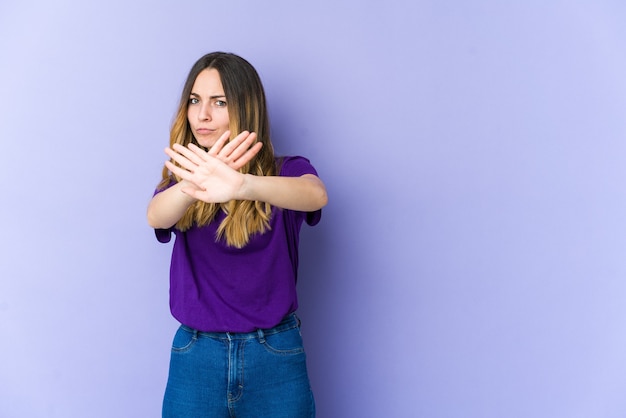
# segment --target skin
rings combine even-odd
[[[167,160],[165,164],[170,171],[182,179],[179,183],[154,196],[149,205],[147,216],[149,225],[154,228],[171,228],[182,217],[190,205],[199,200],[209,203],[221,203],[233,200],[249,200],[265,202],[281,208],[302,211],[314,211],[327,205],[327,193],[323,183],[316,175],[308,174],[298,177],[260,176],[240,173],[238,170],[255,156],[262,147],[262,143],[255,143],[257,134],[243,131],[229,142],[228,119],[228,110],[219,76],[216,70],[205,70],[198,75],[192,91],[188,113],[188,119],[194,136],[200,145],[210,149],[206,151],[192,144],[185,147],[179,144],[166,148],[165,153],[174,161],[178,163],[180,167]]]
[[[205,69],[197,77],[192,88],[188,108],[187,117],[194,136],[200,145],[206,148],[211,148],[217,141],[229,128],[229,116],[226,98],[219,73],[216,69]]]

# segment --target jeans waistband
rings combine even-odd
[[[260,340],[264,340],[264,336],[270,335],[286,331],[300,326],[300,320],[295,313],[292,313],[283,318],[283,320],[277,325],[268,329],[258,329],[255,331],[245,333],[223,332],[205,332],[196,330],[185,325],[181,325],[182,328],[194,334],[194,338],[201,338],[199,337],[209,338],[231,340],[242,340],[255,338],[259,338]]]

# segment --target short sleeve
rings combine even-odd
[[[173,228],[168,228],[166,229],[154,229],[156,238],[157,238],[158,242],[163,243],[169,243],[171,240],[171,235],[173,231]],[[167,186],[162,188],[158,188],[154,191],[153,196],[154,196],[163,191],[167,189],[176,183],[173,179]]]
[[[280,169],[280,176],[289,177],[299,177],[306,174],[311,174],[318,176],[317,172],[308,159],[300,156],[289,156],[287,157],[283,157]],[[304,220],[308,225],[313,226],[317,224],[321,219],[321,209],[311,212],[305,212]]]
[[[155,229],[155,235],[159,243],[169,243],[171,240],[172,228],[168,228],[170,229]]]

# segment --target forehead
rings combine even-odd
[[[218,94],[223,95],[224,93],[219,73],[216,69],[210,68],[212,69],[206,69],[200,72],[196,78],[192,88],[192,93],[203,95],[216,95]]]

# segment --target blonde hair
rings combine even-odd
[[[170,147],[177,143],[185,146],[191,143],[198,144],[193,136],[187,117],[188,106],[191,90],[199,73],[208,68],[216,69],[219,73],[226,98],[229,115],[229,128],[232,138],[244,130],[257,133],[257,141],[263,142],[263,146],[258,154],[238,171],[261,176],[277,175],[277,167],[269,132],[269,121],[264,90],[258,74],[252,65],[244,59],[232,53],[214,52],[201,57],[191,68],[183,89],[178,109],[170,131]],[[209,224],[221,209],[226,215],[218,227],[216,240],[225,239],[227,245],[239,248],[245,247],[253,234],[262,234],[269,230],[272,207],[267,203],[255,201],[231,201],[219,204],[196,201],[188,209],[175,226],[183,232],[194,226],[203,226]],[[164,166],[159,187],[164,188],[174,180],[181,181]]]

